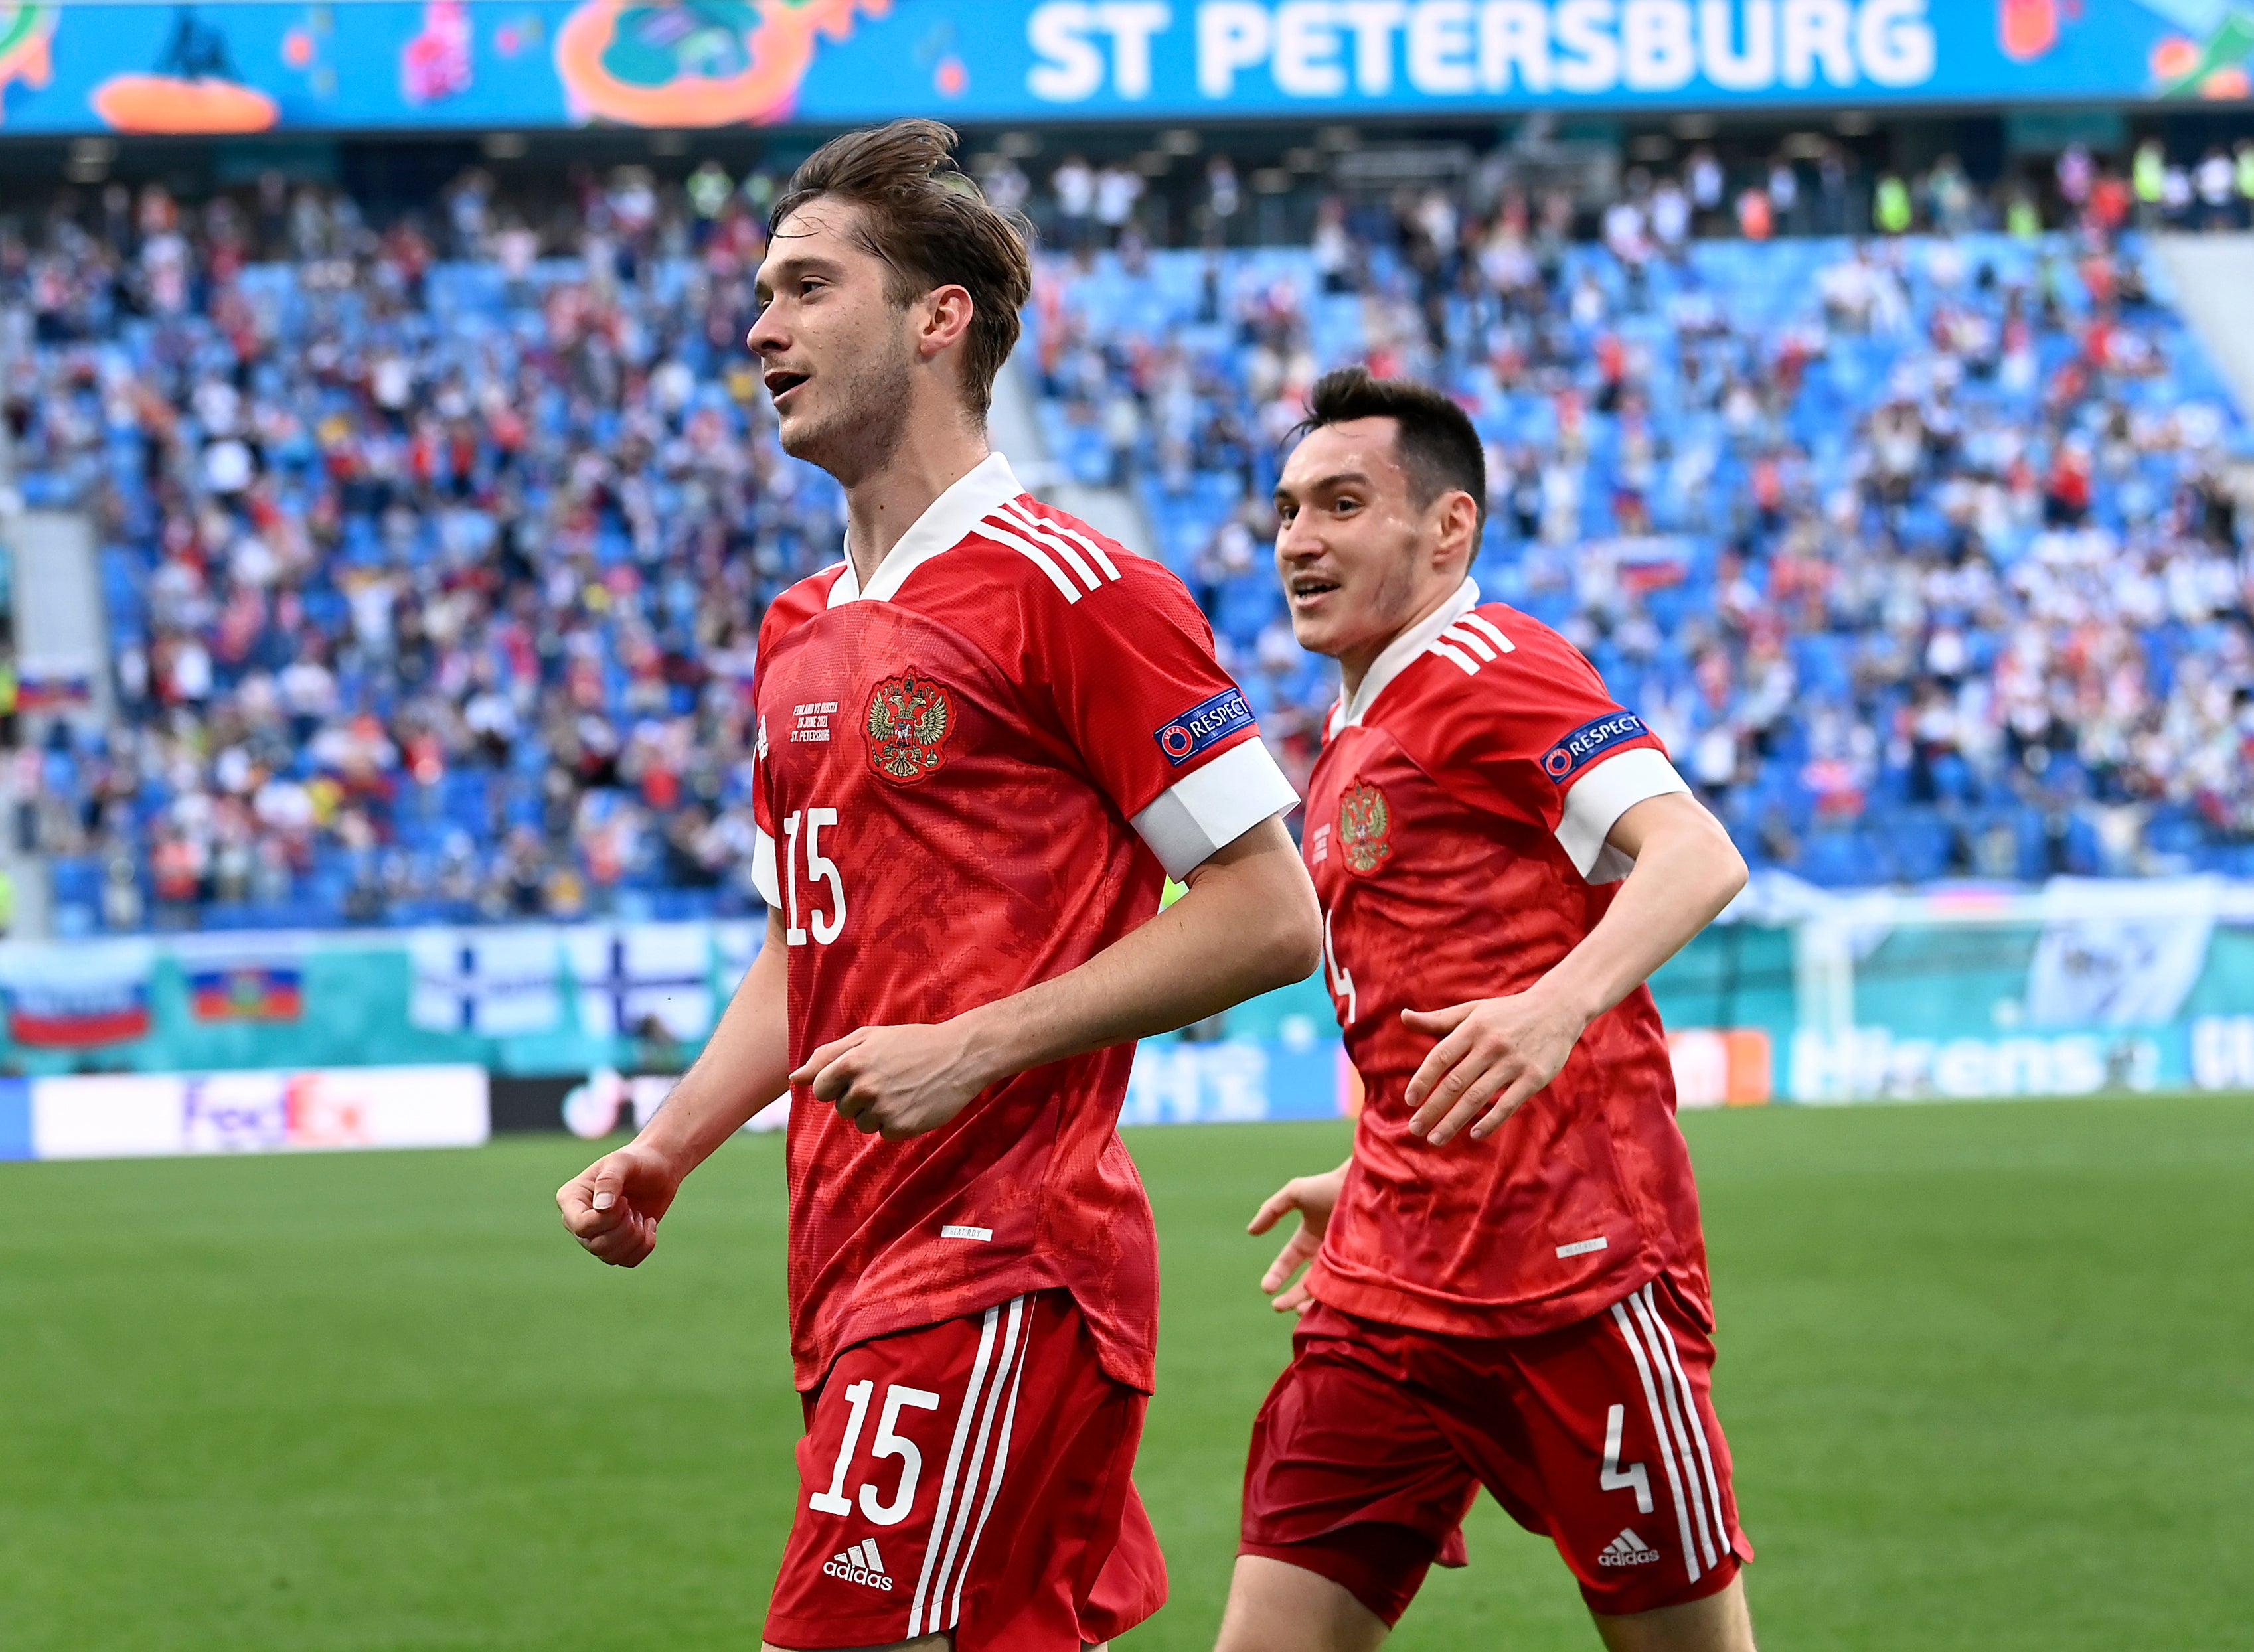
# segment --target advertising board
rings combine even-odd
[[[363,0],[354,3],[51,3],[0,4],[0,133],[243,134],[275,130],[486,130],[597,124],[672,129],[853,123],[919,113],[962,122],[1441,114],[1516,110],[1754,108],[1789,104],[2014,103],[2247,98],[2254,14],[2228,0],[982,0],[971,6],[922,0]]]
[[[466,1147],[481,1144],[489,1135],[488,1079],[480,1066],[445,1065],[207,1073],[193,1075],[129,1074],[80,1075],[12,1081],[18,1093],[0,1099],[0,1116],[18,1110],[24,1126],[14,1133],[0,1126],[0,1154],[15,1140],[18,1156],[45,1159],[120,1158],[356,1148]]]
[[[52,1044],[51,1005],[33,1041],[0,1015],[0,1060],[22,1077],[0,1077],[0,1159],[428,1144],[482,1140],[494,1119],[490,1073],[505,1089],[504,1127],[571,1128],[596,1139],[647,1119],[674,1081],[620,1075],[678,1072],[692,1059],[755,953],[762,924],[733,922],[176,936],[68,943],[0,942],[0,1001],[16,1008],[47,987],[144,1004],[148,1028],[125,1042],[92,1024]],[[1666,1024],[1682,1107],[2254,1087],[2254,883],[2211,877],[1831,892],[1764,871],[1732,910],[1660,971],[1651,985]],[[1362,1100],[1320,975],[1229,1010],[1214,1041],[1146,1040],[1135,1059],[1123,1118],[1130,1124],[1353,1117]],[[214,972],[254,977],[254,991],[220,994],[229,1013],[214,1019],[198,980]],[[270,1014],[273,979],[287,974],[295,1014]],[[780,1106],[763,1113],[755,1129],[783,1128]]]

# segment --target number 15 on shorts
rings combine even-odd
[[[895,1432],[903,1408],[935,1412],[941,1404],[939,1394],[899,1384],[887,1386],[876,1435],[869,1448],[872,1460],[900,1457],[903,1461],[897,1487],[889,1501],[880,1501],[878,1486],[864,1482],[858,1490],[859,1509],[867,1519],[880,1526],[894,1526],[905,1519],[911,1509],[922,1465],[921,1452],[913,1441]],[[816,1512],[836,1516],[850,1516],[855,1504],[844,1495],[844,1488],[872,1398],[874,1384],[864,1378],[843,1391],[850,1413],[829,1488],[810,1495],[808,1506]]]

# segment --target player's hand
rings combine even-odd
[[[1302,1312],[1311,1300],[1304,1279],[1293,1279],[1320,1251],[1329,1220],[1340,1197],[1348,1166],[1321,1175],[1292,1179],[1264,1202],[1248,1226],[1249,1234],[1264,1235],[1288,1213],[1298,1210],[1301,1220],[1261,1279],[1261,1288],[1273,1298],[1271,1306],[1278,1312]]]
[[[1586,1019],[1537,986],[1528,993],[1475,1000],[1434,1011],[1404,1010],[1403,1021],[1411,1029],[1439,1039],[1406,1088],[1405,1100],[1413,1112],[1409,1131],[1437,1146],[1445,1145],[1476,1117],[1471,1133],[1475,1140],[1490,1137],[1522,1104],[1545,1087],[1562,1068],[1586,1025]]]
[[[816,1049],[790,1077],[792,1084],[809,1084],[815,1099],[834,1105],[841,1116],[862,1131],[896,1143],[937,1128],[956,1118],[997,1077],[985,1070],[967,1029],[960,1021],[934,1024],[864,1028]]]
[[[603,1156],[558,1190],[556,1199],[564,1223],[587,1251],[607,1264],[632,1268],[648,1258],[655,1247],[658,1223],[677,1193],[682,1173],[658,1151],[637,1142]]]

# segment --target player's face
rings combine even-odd
[[[1437,588],[1437,530],[1432,508],[1419,508],[1396,456],[1395,421],[1371,417],[1318,428],[1302,441],[1285,464],[1274,496],[1280,523],[1275,550],[1296,637],[1302,646],[1360,670],[1429,605]]]
[[[886,290],[888,267],[857,234],[861,207],[835,199],[817,197],[780,222],[755,282],[760,312],[746,343],[762,359],[764,381],[779,415],[780,443],[788,453],[822,467],[849,484],[884,464],[900,443],[913,399],[914,353],[907,311],[893,304]]]

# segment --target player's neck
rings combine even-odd
[[[1372,668],[1395,642],[1428,620],[1454,597],[1463,586],[1461,577],[1438,587],[1413,609],[1407,618],[1387,633],[1371,642],[1338,655],[1343,699],[1351,704]]]
[[[883,467],[846,487],[847,554],[859,583],[865,588],[892,549],[939,497],[990,455],[986,433],[957,419],[910,420],[908,432]]]

